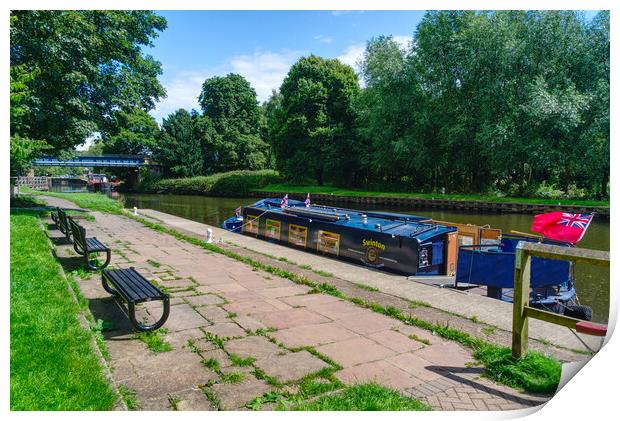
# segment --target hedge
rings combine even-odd
[[[174,179],[155,179],[145,180],[140,187],[141,191],[149,193],[172,194],[202,195],[215,196],[242,196],[246,195],[253,189],[265,187],[267,185],[283,181],[277,171],[273,170],[260,170],[256,171],[240,170],[204,176]]]

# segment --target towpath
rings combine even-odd
[[[335,379],[346,384],[374,381],[415,397],[439,410],[510,410],[540,405],[550,397],[521,393],[482,377],[482,369],[471,365],[473,361],[470,350],[420,329],[327,294],[312,292],[310,288],[256,269],[238,261],[153,230],[125,216],[92,212],[95,221],[81,220],[89,236],[94,236],[114,249],[111,267],[133,267],[165,288],[172,297],[171,312],[163,339],[173,347],[169,352],[154,353],[132,333],[125,317],[113,299],[101,287],[99,274],[79,280],[78,284],[95,318],[112,322],[113,330],[104,333],[113,380],[120,389],[134,393],[140,409],[221,410],[243,409],[258,397],[272,391],[298,392],[301,378],[319,372],[325,374],[316,381],[331,382]],[[48,232],[66,269],[79,262],[79,258],[62,239],[60,232],[51,226]],[[158,317],[159,307],[155,302],[142,309],[142,317]],[[50,205],[76,209],[74,204],[58,198],[44,197]]]

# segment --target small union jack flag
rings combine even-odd
[[[311,203],[310,199],[310,195],[308,192],[305,202],[306,207],[310,207]]]
[[[289,206],[288,205],[288,194],[286,194],[282,200],[280,206],[281,207]]]
[[[558,223],[558,224],[571,227],[577,228],[586,229],[592,219],[592,214],[580,214],[566,213],[562,213],[562,217]]]
[[[242,216],[241,215],[241,206],[235,209],[235,215],[238,217]]]

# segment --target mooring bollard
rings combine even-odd
[[[213,232],[211,228],[208,228],[207,231],[207,243],[213,243]]]
[[[133,215],[136,216],[138,215],[138,208],[134,206],[133,209]]]

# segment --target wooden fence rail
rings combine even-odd
[[[528,318],[533,318],[574,329],[578,332],[596,336],[606,336],[606,326],[583,321],[578,319],[534,308],[529,306],[531,263],[531,258],[536,257],[571,261],[609,267],[610,263],[610,253],[604,251],[556,246],[537,243],[520,242],[516,248],[515,259],[512,347],[513,358],[519,358],[526,353],[528,337]]]

